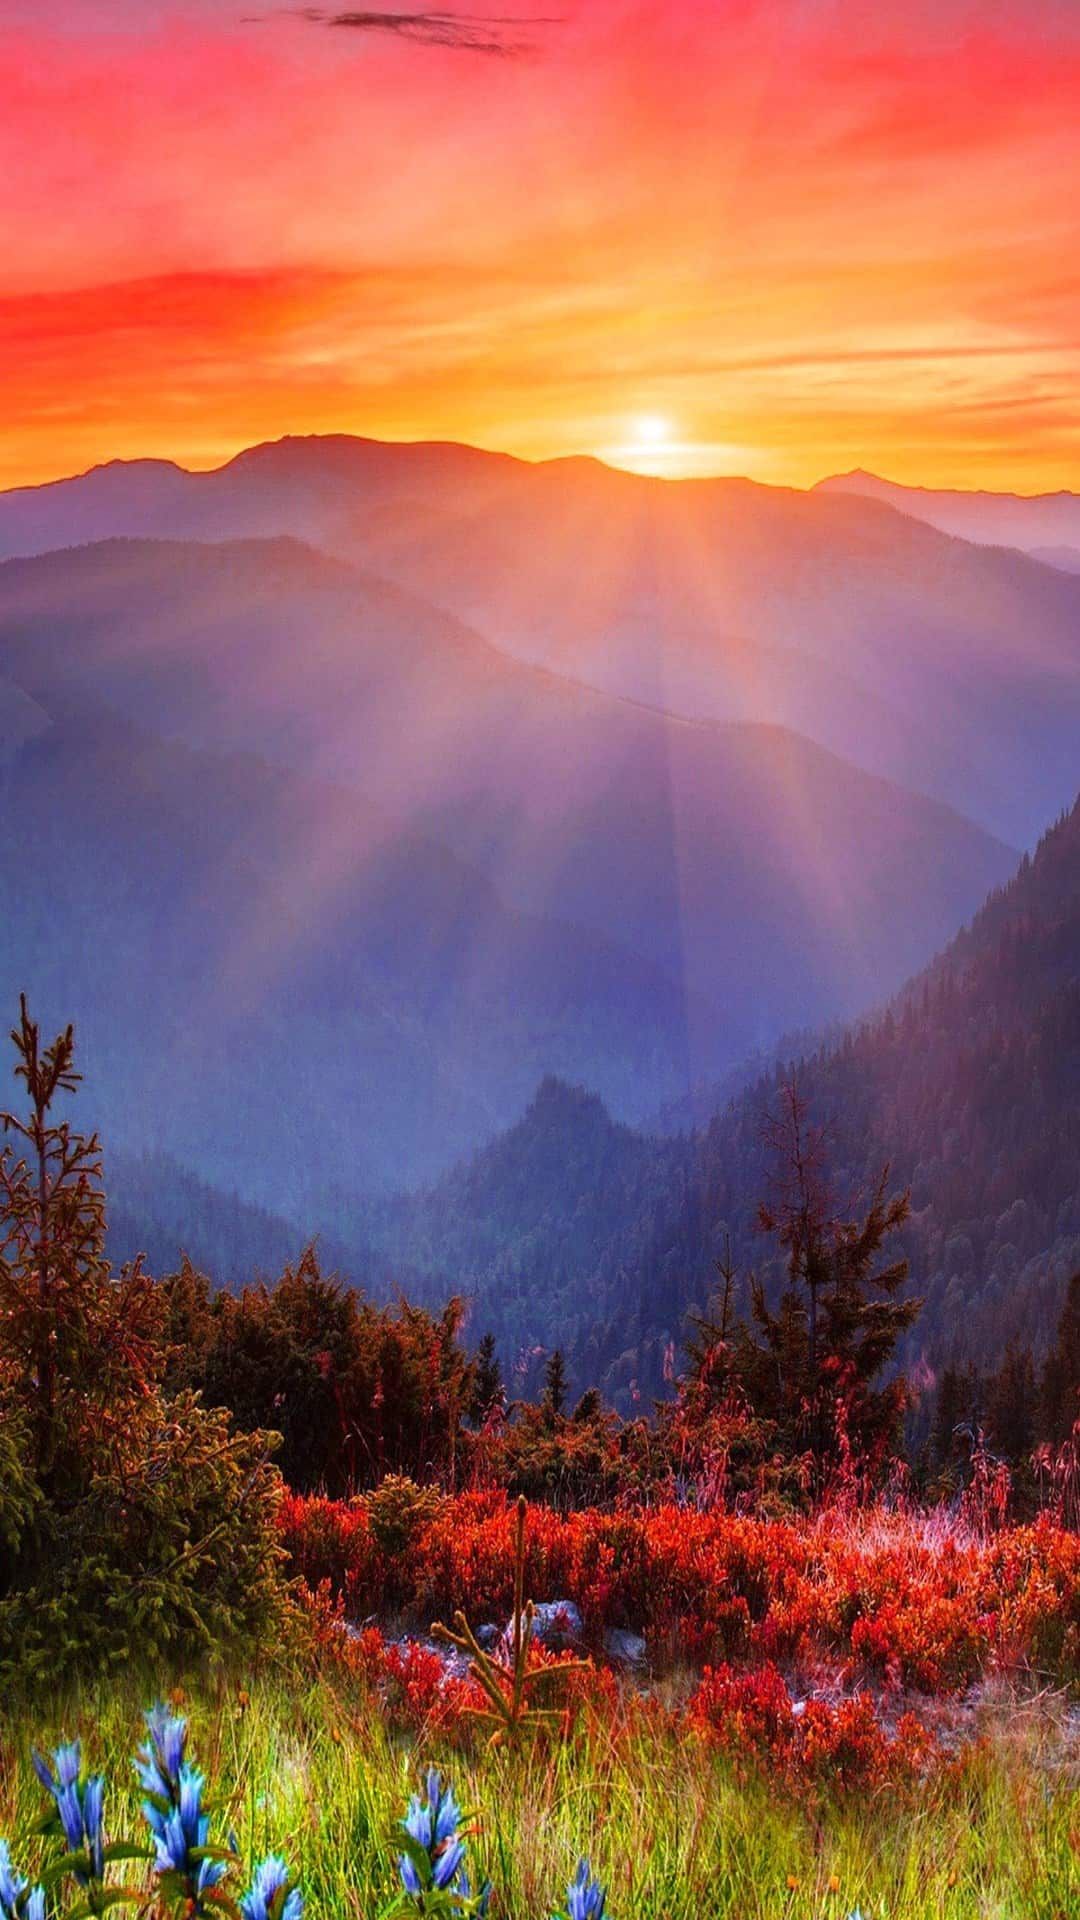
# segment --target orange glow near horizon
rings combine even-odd
[[[912,483],[1039,490],[1080,485],[1080,284],[1075,271],[1080,135],[1080,10],[1058,0],[924,0],[869,9],[848,0],[578,0],[547,21],[529,0],[500,0],[490,23],[463,8],[458,46],[431,44],[438,17],[400,6],[376,31],[339,27],[286,10],[225,14],[216,0],[67,0],[59,26],[23,0],[0,0],[4,281],[0,296],[0,487],[38,482],[114,457],[161,455],[202,467],[282,433],[351,432],[393,439],[459,439],[536,459],[584,453],[665,477],[720,472],[798,486],[859,464]]]

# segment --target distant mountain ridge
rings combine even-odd
[[[893,482],[860,468],[846,474],[831,476],[817,483],[816,492],[855,494],[880,501],[955,536],[974,543],[1016,547],[1040,558],[1053,552],[1072,553],[1080,551],[1080,493],[1064,490],[1046,494],[1028,495],[980,490],[936,489]]]
[[[312,1198],[332,1178],[365,1189],[433,1175],[466,1143],[477,1144],[514,1116],[543,1072],[587,1060],[615,1100],[681,1079],[685,1022],[679,993],[599,936],[508,910],[487,881],[443,848],[398,828],[355,794],[272,767],[251,755],[212,754],[161,740],[85,700],[50,694],[50,726],[0,770],[0,791],[13,830],[0,846],[0,976],[10,1009],[23,989],[44,1026],[74,1019],[88,1087],[81,1100],[111,1149],[169,1154],[212,1186],[229,1188],[311,1233],[323,1226]]]
[[[217,963],[238,994],[253,943],[270,978],[302,957],[306,978],[338,1004],[345,980],[376,977],[403,1052],[397,1135],[384,1114],[371,1123],[375,1152],[357,1155],[357,1184],[388,1177],[404,1152],[397,1185],[433,1172],[513,1116],[544,1071],[591,1080],[624,1118],[637,1119],[795,1025],[849,1014],[899,983],[1015,864],[1011,852],[942,806],[873,779],[784,730],[684,722],[510,659],[440,609],[291,539],[206,545],[121,540],[0,566],[0,671],[78,734],[77,715],[109,707],[148,739],[129,762],[119,742],[96,775],[87,750],[29,758],[28,767],[50,767],[58,806],[66,778],[163,781],[161,873],[189,871],[215,902],[214,938],[234,930]],[[104,858],[134,830],[101,789],[77,802],[80,824],[96,821]],[[435,1057],[456,1063],[441,1097],[415,1098],[431,1078],[424,1051],[441,1033]],[[168,1144],[207,1178],[216,1176],[185,1138]],[[224,886],[231,860],[244,875]]]
[[[1012,845],[1030,844],[1073,794],[1080,715],[1080,581],[1058,565],[953,539],[885,501],[827,485],[807,493],[737,480],[661,482],[580,459],[535,464],[452,444],[393,444],[334,436],[284,441],[248,450],[218,469],[193,474],[164,462],[115,463],[73,480],[0,496],[0,557],[121,535],[214,541],[292,535],[395,582],[516,658],[675,716],[786,727],[874,773],[946,801]]]

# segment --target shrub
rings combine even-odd
[[[115,1277],[104,1257],[105,1209],[98,1144],[49,1117],[53,1100],[77,1087],[71,1028],[44,1050],[23,1002],[14,1040],[30,1106],[28,1116],[2,1115],[4,1131],[20,1143],[21,1159],[6,1145],[0,1163],[0,1530],[8,1551],[0,1567],[0,1681],[32,1686],[81,1666],[191,1659],[240,1642],[248,1654],[288,1642],[296,1614],[282,1575],[283,1552],[276,1522],[282,1484],[270,1461],[275,1435],[234,1433],[227,1411],[206,1411],[192,1391],[166,1397],[163,1301],[137,1264]]]
[[[407,1474],[389,1474],[364,1500],[371,1534],[378,1548],[387,1557],[401,1556],[416,1547],[439,1508],[439,1496],[435,1488],[418,1486]]]
[[[629,1627],[645,1635],[652,1664],[695,1662],[717,1668],[752,1656],[814,1674],[825,1660],[850,1680],[861,1672],[890,1688],[950,1694],[997,1667],[1030,1668],[1039,1676],[1073,1685],[1080,1683],[1080,1538],[1047,1520],[980,1539],[918,1512],[821,1515],[814,1523],[747,1518],[668,1505],[610,1513],[588,1510],[562,1516],[545,1507],[530,1509],[524,1580],[537,1602],[567,1599],[580,1608],[588,1637],[598,1649],[609,1626]],[[389,1558],[376,1547],[364,1506],[285,1498],[281,1526],[291,1565],[313,1588],[325,1581],[353,1617],[368,1618],[400,1604],[425,1631],[435,1613],[465,1612],[473,1621],[505,1622],[513,1606],[514,1512],[504,1494],[493,1492],[444,1498],[423,1535]]]
[[[233,1434],[227,1413],[203,1409],[192,1394],[155,1406],[156,1417],[127,1461],[92,1465],[82,1497],[49,1512],[0,1599],[0,1674],[10,1685],[52,1681],[77,1667],[151,1666],[165,1658],[177,1664],[236,1645],[250,1652],[270,1646],[280,1650],[296,1640],[297,1617],[280,1568],[284,1556],[277,1521],[281,1482],[268,1457],[267,1436]]]

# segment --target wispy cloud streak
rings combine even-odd
[[[389,35],[416,44],[502,57],[519,56],[533,50],[535,29],[558,24],[551,19],[521,19],[438,10],[400,11],[368,10],[330,11],[314,7],[289,10],[292,16],[323,27]],[[275,15],[262,15],[261,20],[273,19]]]

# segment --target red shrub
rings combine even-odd
[[[958,1536],[940,1522],[916,1515],[828,1515],[800,1523],[697,1512],[670,1505],[612,1513],[532,1509],[527,1532],[526,1591],[538,1602],[564,1598],[577,1604],[594,1646],[610,1626],[627,1626],[645,1634],[652,1658],[722,1665],[750,1654],[814,1675],[824,1665],[870,1675],[887,1686],[936,1693],[958,1691],[994,1665],[1024,1666],[1052,1679],[1080,1680],[1080,1539],[1048,1521],[983,1538]],[[372,1537],[364,1504],[288,1497],[280,1520],[294,1570],[315,1590],[325,1582],[350,1619],[388,1618],[402,1609],[420,1630],[462,1608],[474,1625],[505,1622],[512,1606],[514,1507],[496,1491],[444,1498],[421,1532],[389,1558]]]

